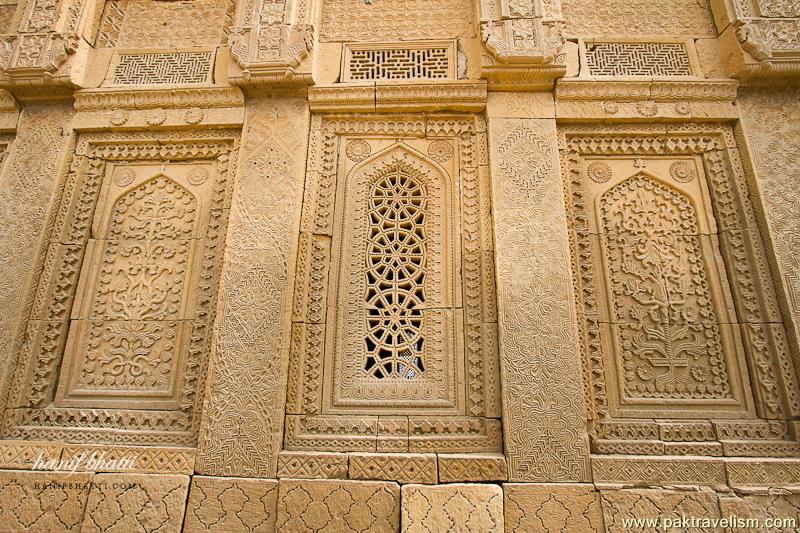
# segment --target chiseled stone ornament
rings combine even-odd
[[[625,531],[633,519],[660,519],[662,527],[687,519],[782,518],[784,531],[800,528],[800,197],[800,8],[790,0],[407,0],[1,0],[0,13],[0,531],[201,533]]]

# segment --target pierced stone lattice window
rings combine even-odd
[[[363,118],[321,120],[312,132],[317,149],[309,155],[309,176],[298,255],[284,446],[286,450],[391,451],[434,451],[469,452],[501,450],[498,365],[488,174],[474,166],[479,144],[487,141],[473,118],[448,119],[426,125],[402,115],[390,120]]]
[[[586,45],[585,58],[589,73],[593,76],[692,76],[692,70],[688,52],[685,44],[681,43],[596,43]]]
[[[209,51],[198,51],[196,52],[152,53],[120,54],[117,58],[116,63],[113,67],[110,83],[114,85],[153,85],[176,84],[197,84],[206,83],[211,81],[213,53]]]
[[[397,166],[372,184],[369,199],[369,235],[367,246],[366,283],[367,325],[365,370],[376,378],[395,377],[413,379],[425,371],[421,354],[425,339],[423,333],[423,315],[426,260],[425,226],[426,190],[406,169]]]
[[[361,81],[390,80],[402,81],[407,80],[438,80],[455,79],[455,45],[453,41],[442,42],[346,44],[342,76],[342,82]]]

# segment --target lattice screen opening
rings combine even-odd
[[[595,76],[693,76],[688,50],[684,43],[598,43],[587,44],[585,54],[586,64],[590,75]]]
[[[111,76],[107,83],[114,85],[156,85],[179,84],[195,84],[210,83],[212,79],[213,51],[191,51],[189,52],[140,53],[127,53],[119,54],[111,70]]]
[[[389,43],[369,45],[346,45],[342,77],[342,82],[389,80],[405,81],[410,80],[446,80],[455,78],[455,42],[438,42],[436,43]]]

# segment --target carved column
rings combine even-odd
[[[241,153],[229,223],[215,331],[215,346],[211,359],[196,471],[203,474],[263,477],[275,477],[283,428],[290,335],[291,301],[303,188],[309,113],[305,99],[258,99],[248,102]]]
[[[64,160],[72,149],[72,106],[29,106],[21,114],[15,142],[9,147],[10,139],[0,135],[0,148],[3,154],[10,148],[0,181],[0,288],[0,391],[0,408],[5,408],[10,379],[14,374],[15,357],[24,334],[31,311],[34,286],[44,259],[36,254],[42,249],[41,239],[47,239],[52,219],[51,213],[57,208],[54,199],[60,196],[58,187],[63,187],[62,172],[65,166]]]
[[[588,450],[575,309],[573,300],[569,245],[563,194],[558,162],[555,119],[505,118],[502,108],[496,112],[489,107],[489,135],[495,229],[499,332],[505,452],[511,481],[580,481],[588,479]]]

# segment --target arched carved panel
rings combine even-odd
[[[333,410],[358,406],[371,410],[377,407],[456,407],[459,402],[454,380],[458,371],[455,332],[457,310],[453,307],[458,260],[454,253],[460,243],[453,222],[454,179],[443,169],[413,150],[401,145],[378,154],[352,170],[346,179],[335,224],[331,294],[336,293],[333,346],[333,356],[329,383],[333,393],[329,407]],[[420,361],[424,360],[424,370],[415,374],[414,379],[395,375],[380,379],[366,367],[379,363],[373,359],[378,346],[372,345],[376,330],[380,332],[381,326],[375,323],[375,314],[383,315],[388,321],[414,328],[415,346]],[[401,206],[407,218],[411,201],[418,203],[413,210],[424,226],[414,229],[412,219],[399,220],[392,224],[395,235],[379,234],[375,222],[378,212],[385,214]],[[406,306],[381,310],[376,308],[376,288],[380,286],[399,297],[405,283],[420,282],[417,293],[405,299]],[[379,281],[371,279],[382,264],[401,262]],[[402,349],[402,345],[412,339],[401,339],[402,334],[394,336],[392,343],[384,343],[382,350]],[[414,190],[386,191],[386,187],[401,179]],[[411,238],[416,246],[404,254],[401,244]],[[420,261],[412,275],[409,271],[412,258]],[[393,279],[394,273],[405,278],[416,275],[418,280]],[[378,194],[382,197],[379,205],[374,205]],[[404,192],[417,197],[402,198]]]
[[[636,454],[778,455],[797,446],[790,441],[788,422],[800,406],[797,379],[743,171],[730,129],[712,125],[683,125],[665,132],[660,126],[578,126],[562,126],[562,153],[567,191],[577,303],[580,319],[590,433],[593,453]]]
[[[10,397],[14,405],[23,406],[4,420],[3,436],[27,439],[56,438],[70,442],[103,442],[190,446],[196,444],[216,298],[216,291],[232,184],[228,176],[236,151],[236,133],[220,130],[200,133],[177,132],[81,135],[64,186],[64,191],[50,237],[24,344],[21,348]]]
[[[475,118],[432,117],[422,121],[412,116],[394,116],[391,120],[363,117],[317,117],[312,123],[306,190],[298,254],[284,444],[286,450],[394,451],[499,451],[501,447],[493,251],[485,145],[486,139]]]

